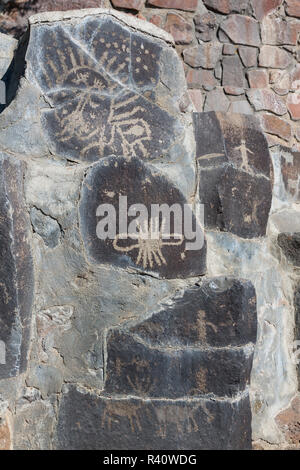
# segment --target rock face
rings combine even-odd
[[[61,415],[59,425],[59,436],[60,448],[77,449],[95,449],[126,450],[130,449],[141,450],[151,449],[156,450],[187,450],[198,449],[200,441],[205,449],[239,449],[246,449],[250,447],[249,431],[245,431],[251,412],[248,399],[242,398],[234,402],[197,400],[190,401],[144,400],[133,398],[126,401],[118,398],[107,399],[106,397],[101,398],[72,389],[65,395],[61,408]],[[87,409],[94,410],[92,414],[84,415],[82,411]],[[81,424],[83,432],[77,431],[76,422]],[[64,433],[67,428],[70,434]],[[224,421],[228,424],[223,427]]]
[[[295,314],[295,326],[296,324],[295,333],[295,337],[296,341],[299,341],[300,335],[300,291],[299,286],[296,290],[294,298]],[[300,391],[300,367],[298,362],[297,366],[298,378],[298,388]],[[298,347],[296,351],[295,350],[297,360],[299,357],[299,347]],[[300,346],[298,342],[296,346]],[[299,252],[298,255],[299,257]]]
[[[249,381],[253,350],[251,346],[256,339],[256,304],[255,291],[250,283],[225,279],[214,279],[186,290],[181,298],[173,298],[172,304],[155,313],[148,319],[131,327],[110,330],[107,339],[107,354],[106,379],[103,397],[96,397],[71,388],[61,404],[59,413],[58,438],[61,448],[83,449],[107,448],[132,449],[170,449],[217,448],[221,449],[248,448],[250,444],[249,400],[245,388]],[[86,422],[95,423],[97,431],[90,434]],[[223,419],[229,427],[231,433],[226,433],[221,423]],[[77,421],[85,431],[79,433],[75,431]],[[222,325],[216,313],[224,310]],[[217,444],[213,442],[216,436],[221,437]],[[102,422],[102,427],[97,426],[96,422]],[[218,398],[209,399],[210,394]]]
[[[151,24],[115,10],[83,10],[42,14],[31,18],[29,32],[11,48],[4,73],[8,99],[0,113],[0,212],[2,266],[0,276],[0,447],[22,449],[249,449],[252,439],[278,443],[283,437],[275,417],[289,406],[296,392],[296,367],[290,359],[289,344],[295,325],[294,291],[299,279],[294,244],[299,232],[299,173],[297,153],[281,147],[269,152],[267,142],[251,112],[260,112],[270,137],[288,139],[288,130],[282,123],[287,121],[294,136],[295,127],[288,115],[290,95],[297,96],[298,68],[294,66],[297,50],[293,44],[286,44],[284,49],[291,59],[289,70],[272,68],[272,74],[259,64],[261,29],[251,2],[207,2],[208,12],[200,2],[155,1],[153,5],[128,0],[125,7],[165,28],[165,32]],[[269,8],[272,2],[264,2],[265,18],[274,20]],[[294,27],[283,36],[294,41]],[[194,105],[208,111],[196,114]],[[234,109],[247,114],[234,116]],[[281,16],[286,4],[275,14]],[[263,46],[283,48],[272,43]]]
[[[78,24],[66,24],[55,23],[33,27],[29,46],[26,56],[29,66],[26,74],[38,84],[51,108],[43,110],[41,119],[47,140],[55,154],[76,161],[90,162],[111,154],[139,157],[152,160],[160,156],[161,152],[165,152],[182,132],[180,124],[170,113],[163,110],[159,105],[159,93],[155,92],[162,77],[160,64],[166,49],[159,41],[155,42],[137,32],[132,31],[108,17],[93,18],[89,16]],[[36,54],[36,46],[41,51],[38,58]]]
[[[29,239],[29,220],[25,210],[25,204],[22,190],[24,173],[24,166],[21,162],[2,154],[0,158],[0,171],[1,185],[0,202],[1,222],[0,226],[1,242],[1,258],[0,281],[1,288],[0,301],[1,305],[0,312],[0,330],[1,354],[0,379],[14,377],[25,371],[27,363],[28,348],[30,340],[31,308],[33,299],[33,270]]]
[[[93,167],[85,180],[81,198],[81,204],[80,208],[82,232],[87,251],[93,260],[100,263],[106,263],[125,267],[132,266],[144,271],[166,278],[175,278],[193,276],[204,274],[206,269],[206,249],[203,231],[197,222],[185,199],[178,189],[152,167],[144,164],[139,158],[110,157]],[[184,229],[185,219],[190,215],[194,234],[189,241],[186,237]],[[112,232],[109,238],[101,239],[100,228],[103,223],[110,225],[110,221],[112,225]],[[111,221],[96,219],[95,215],[104,215],[101,211],[101,205],[107,212],[112,205]],[[122,213],[122,207],[126,205],[125,214]],[[138,212],[140,221],[135,222]],[[130,224],[135,226],[131,231]],[[193,243],[194,247],[188,248]],[[126,234],[128,226],[128,237]]]
[[[217,228],[231,232],[244,238],[265,236],[269,213],[271,208],[272,190],[271,174],[272,166],[267,144],[255,121],[250,117],[230,117],[212,112],[210,113],[195,114],[194,118],[197,146],[197,158],[199,174],[199,194],[200,200],[205,206],[205,225],[209,228]]]

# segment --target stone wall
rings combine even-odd
[[[0,113],[1,202],[1,285],[0,388],[0,448],[31,449],[82,448],[165,448],[170,449],[207,448],[246,449],[255,441],[254,448],[294,448],[299,446],[299,400],[297,371],[292,342],[299,339],[299,234],[300,154],[290,140],[269,149],[270,139],[262,133],[259,119],[249,113],[252,90],[243,95],[224,95],[243,87],[221,82],[225,76],[234,80],[240,75],[230,73],[233,63],[258,56],[262,24],[270,19],[256,5],[240,2],[205,2],[215,13],[209,15],[202,5],[188,2],[187,10],[165,10],[161,2],[153,0],[154,5],[134,4],[144,14],[169,20],[168,33],[145,21],[113,10],[42,14],[32,17],[29,31],[20,42],[1,35],[2,77],[7,86],[8,105]],[[113,241],[100,241],[96,236],[96,213],[99,202],[117,204],[119,194],[127,195],[129,203],[191,204],[197,231],[203,232],[195,217],[200,203],[204,204],[205,243],[196,251],[188,251],[185,238],[144,245],[142,237],[130,244],[122,242],[120,229]],[[238,50],[213,23],[238,21],[255,11],[258,19],[246,20],[252,26],[248,41],[259,42],[250,46],[237,37]],[[268,115],[277,120],[289,96],[297,96],[297,87],[286,92],[259,90],[258,104],[274,105]],[[213,77],[222,56],[224,74],[218,84],[189,88],[191,75]],[[198,28],[200,53],[195,55],[195,19],[206,14],[209,21]],[[184,65],[176,53],[192,47],[184,59],[201,61],[199,68]],[[248,109],[237,107],[218,108],[225,100],[244,101]],[[207,108],[212,93],[223,94],[215,107]],[[187,30],[176,23],[178,14],[190,23]],[[279,47],[292,58],[291,45],[283,44]],[[295,133],[297,122],[282,114]],[[199,105],[199,90],[204,99],[204,113]],[[283,12],[277,1],[267,3]],[[190,30],[191,43],[183,44]],[[178,2],[169,1],[167,7],[178,6]],[[292,1],[288,11],[296,15]],[[214,68],[206,68],[217,57]]]
[[[23,0],[6,2],[6,9],[0,17],[0,31],[12,33],[19,35],[25,29],[28,15],[49,10],[64,10],[80,8],[111,7],[124,11],[146,20],[166,30],[173,36],[178,53],[184,62],[185,72],[191,97],[198,111],[212,111],[257,114],[270,146],[279,144],[300,149],[300,138],[298,122],[300,118],[300,69],[299,62],[300,8],[297,0],[165,0],[97,0],[84,1],[54,0],[40,1]]]

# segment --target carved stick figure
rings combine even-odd
[[[253,154],[253,152],[249,149],[247,148],[245,139],[241,139],[241,145],[239,146],[234,148],[235,150],[239,150],[241,154],[242,158],[242,164],[241,169],[243,169],[247,171],[249,171],[248,154],[248,153]]]

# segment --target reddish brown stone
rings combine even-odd
[[[258,20],[261,21],[264,17],[272,12],[282,4],[283,0],[251,0],[255,15]]]
[[[192,42],[194,37],[193,32],[193,28],[190,23],[189,23],[183,18],[179,15],[175,13],[169,13],[167,16],[167,20],[164,29],[172,35],[176,44],[188,44]]]
[[[277,136],[287,141],[289,141],[291,137],[291,126],[289,122],[271,114],[265,114],[261,115],[261,121],[262,127],[265,131],[269,133]]]
[[[239,54],[243,64],[246,67],[253,67],[257,65],[257,63],[258,49],[253,47],[241,46],[239,48]]]
[[[268,86],[268,74],[267,70],[257,70],[253,69],[248,71],[248,78],[249,84],[251,88],[267,88]]]
[[[300,64],[299,62],[294,68],[291,73],[291,89],[294,90],[298,90],[300,87]]]
[[[290,72],[278,70],[273,70],[271,71],[270,72],[270,83],[274,86],[272,87],[275,92],[280,95],[284,95],[288,94],[289,91],[291,86],[291,77],[289,73]]]
[[[147,4],[158,7],[172,9],[176,9],[188,11],[193,11],[197,10],[198,0],[148,0]]]
[[[197,46],[187,48],[183,52],[184,61],[192,67],[201,67],[207,69],[213,69],[216,67],[217,63],[221,57],[222,45],[219,43],[207,43],[205,44],[201,44]]]
[[[288,443],[299,446],[300,442],[300,394],[294,398],[290,406],[290,407],[278,414],[276,418],[276,422],[279,427],[285,436]]]
[[[225,86],[224,89],[225,93],[229,95],[235,96],[239,96],[243,94],[244,94],[244,88],[242,88],[231,86]]]
[[[292,58],[290,54],[285,50],[275,46],[270,46],[266,45],[261,48],[259,58],[259,65],[263,67],[272,68],[284,69],[290,65]]]
[[[244,74],[242,65],[240,59],[238,55],[224,57],[222,64],[223,68],[222,85],[226,87],[244,88],[245,82]]]
[[[157,26],[158,27],[162,27],[162,22],[163,22],[162,18],[158,15],[153,15],[150,19],[149,21],[153,24]]]
[[[214,88],[218,83],[214,76],[213,72],[209,70],[204,70],[202,69],[198,70],[190,69],[188,72],[186,77],[189,89],[190,88],[195,88],[206,87],[210,88],[210,87]]]
[[[11,435],[10,430],[7,419],[0,423],[0,450],[9,450],[12,448]]]
[[[223,55],[235,55],[237,51],[237,47],[235,45],[231,44],[224,44],[223,49]]]
[[[300,23],[298,20],[294,20],[286,21],[279,17],[274,15],[265,18],[262,22],[261,26],[262,40],[263,44],[274,45],[297,45],[298,36],[300,31]]]
[[[256,111],[266,110],[278,115],[284,115],[287,111],[286,105],[283,100],[272,91],[267,89],[252,89],[247,92],[247,96],[250,102],[254,107]]]
[[[30,0],[18,1],[8,3],[7,5],[3,6],[3,10],[0,16],[0,31],[14,35],[16,37],[20,37],[27,28],[28,26],[28,17],[34,14],[49,11],[63,11],[80,9],[85,8],[109,8],[111,3],[107,0]],[[129,0],[128,3],[132,3]]]
[[[203,99],[201,90],[191,89],[189,91],[189,95],[194,105],[197,112],[201,112],[203,108]]]
[[[300,118],[300,64],[297,64],[291,73],[291,90],[294,92],[289,94],[287,101],[287,105],[292,118],[295,120],[299,120]]]
[[[206,42],[212,40],[215,35],[216,30],[217,28],[217,24],[215,15],[211,12],[208,12],[203,15],[199,14],[195,15],[194,19],[196,34],[197,39],[199,39]]]
[[[216,88],[216,89],[207,93],[207,96],[205,102],[204,110],[205,112],[212,111],[227,112],[229,108],[230,104],[230,102],[224,93],[223,89],[221,88]]]
[[[205,4],[207,8],[211,9],[220,13],[227,14],[235,12],[236,13],[240,13],[246,10],[248,5],[248,1],[246,0],[203,0],[204,5]]]
[[[220,27],[223,32],[236,44],[242,44],[256,46],[260,46],[260,40],[259,23],[251,17],[235,14],[228,17],[221,23]]]
[[[287,106],[292,119],[296,120],[300,120],[300,86],[298,90],[293,93],[289,93],[287,100]]]
[[[300,18],[300,4],[299,0],[286,0],[286,4],[287,4],[286,9],[287,15],[295,17]]]
[[[112,3],[114,7],[121,8],[132,9],[138,11],[142,9],[144,5],[145,1],[146,0],[112,0]]]

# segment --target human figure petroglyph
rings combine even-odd
[[[164,227],[164,221],[163,221],[159,230],[159,219],[154,219],[150,218],[149,225],[147,221],[138,226],[138,233],[120,234],[117,235],[113,242],[114,249],[119,252],[128,253],[134,250],[138,250],[138,254],[135,262],[138,266],[141,262],[145,270],[149,266],[152,268],[156,263],[159,267],[163,264],[168,264],[162,252],[162,248],[165,246],[180,246],[184,240],[184,236],[181,234],[177,234],[173,233],[168,235],[169,241],[164,241],[165,236]],[[133,240],[138,240],[136,244],[124,246],[119,246],[119,240],[130,238]],[[179,239],[175,241],[170,241],[170,239],[174,239]]]
[[[234,149],[239,151],[242,158],[242,164],[241,169],[246,171],[249,172],[250,172],[248,157],[248,153],[253,154],[253,153],[248,147],[247,149],[246,141],[245,139],[241,139],[241,145],[234,148]]]

